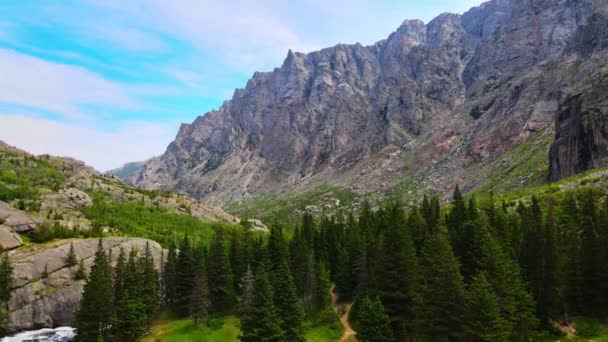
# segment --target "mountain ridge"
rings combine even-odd
[[[244,88],[235,90],[234,97],[217,109],[181,126],[175,140],[163,155],[150,160],[128,181],[144,188],[178,190],[220,205],[237,203],[265,195],[300,193],[321,184],[339,185],[361,195],[393,188],[405,179],[441,171],[443,175],[425,178],[431,183],[420,189],[443,193],[456,182],[471,190],[484,184],[467,174],[471,165],[495,162],[504,154],[541,132],[552,136],[554,119],[569,91],[606,66],[604,59],[594,57],[606,47],[585,45],[590,51],[577,50],[576,36],[586,29],[601,30],[599,26],[587,25],[589,18],[605,18],[605,0],[568,1],[562,0],[493,0],[460,15],[445,13],[425,24],[417,20],[407,20],[386,39],[369,46],[342,44],[306,54],[289,51],[283,64],[272,71],[255,73]],[[549,172],[549,157],[538,167]]]

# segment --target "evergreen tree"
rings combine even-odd
[[[0,263],[0,336],[4,331],[4,323],[7,313],[6,306],[9,300],[11,295],[11,291],[13,280],[13,268],[7,253],[3,253],[2,260]]]
[[[585,310],[585,314],[597,315],[602,310],[597,299],[603,297],[599,285],[603,268],[602,251],[607,247],[601,245],[601,240],[599,231],[598,218],[599,220],[596,204],[593,193],[591,189],[586,189],[581,196],[581,205],[580,209],[581,219],[581,244],[580,251],[581,255],[582,295],[582,305]]]
[[[68,252],[66,261],[69,266],[74,266],[78,264],[78,262],[74,249],[73,243],[71,243],[70,246],[69,252]]]
[[[75,341],[96,342],[100,339],[107,340],[109,334],[110,322],[112,315],[112,305],[113,293],[111,269],[106,255],[103,249],[102,242],[100,238],[91,269],[89,278],[85,286],[79,309],[76,314],[75,324],[76,332]]]
[[[81,280],[85,280],[87,277],[86,271],[84,265],[84,261],[85,260],[81,259],[79,266],[73,277],[75,281]]]
[[[247,342],[252,342],[265,341],[272,342],[285,340],[285,336],[281,328],[281,321],[274,303],[272,289],[264,263],[260,263],[256,271],[251,304],[243,307],[241,318],[241,332],[240,341]]]
[[[302,324],[304,317],[304,312],[296,291],[290,271],[285,259],[279,266],[276,272],[274,292],[274,302],[278,311],[281,322],[281,327],[287,340],[296,342],[299,341],[304,341],[304,336]]]
[[[195,267],[195,262],[188,235],[186,234],[181,242],[177,258],[175,275],[175,299],[173,300],[173,304],[176,314],[182,317],[188,316],[190,312],[190,301],[192,290],[194,285]],[[210,278],[210,282],[215,285],[211,280]]]
[[[221,231],[217,231],[213,239],[211,249],[211,253],[208,266],[208,282],[213,285],[210,289],[210,297],[213,309],[217,311],[224,311],[230,309],[235,302],[231,267],[229,258],[226,252],[226,247],[224,241],[223,233]]]
[[[491,235],[486,226],[482,226],[476,231],[475,244],[477,246],[478,254],[476,258],[478,266],[478,271],[484,271],[488,281],[490,282],[498,299],[502,317],[507,324],[510,333],[509,340],[525,340],[533,334],[537,324],[537,319],[534,313],[535,304],[533,298],[527,290],[517,265],[502,249]]]
[[[11,294],[11,290],[13,281],[13,268],[10,261],[8,253],[4,252],[6,253],[2,253],[2,259],[0,263],[0,302],[7,303],[10,298]]]
[[[385,311],[381,301],[377,299],[372,300],[366,296],[361,299],[358,311],[358,317],[357,340],[364,342],[390,342],[395,341],[389,318]]]
[[[206,321],[208,315],[208,311],[210,304],[209,295],[209,291],[206,274],[200,267],[195,278],[191,301],[191,315],[193,319],[195,326],[199,326],[202,323]]]
[[[421,280],[417,299],[416,312],[418,332],[424,339],[436,341],[446,341],[460,336],[462,332],[462,320],[464,300],[464,286],[462,277],[459,272],[459,264],[453,253],[444,228],[440,227],[425,242],[420,256]]]
[[[413,318],[413,300],[416,289],[418,273],[418,262],[414,245],[409,232],[404,226],[404,215],[398,205],[394,205],[390,214],[387,230],[384,237],[378,278],[382,280],[378,283],[378,294],[390,318],[395,337],[399,340],[405,339],[407,327],[411,326]]]
[[[254,287],[255,277],[250,266],[248,265],[245,273],[241,279],[239,285],[240,292],[242,293],[240,300],[239,311],[241,315],[244,315],[249,307],[252,303],[254,294]]]
[[[123,287],[120,297],[116,299],[116,306],[114,318],[112,321],[113,338],[118,341],[135,342],[146,332],[147,328],[148,318],[146,314],[146,304],[142,293],[143,285],[141,282],[141,277],[138,270],[137,250],[132,250],[129,256],[125,269]]]
[[[142,301],[145,307],[145,314],[150,320],[158,308],[159,304],[159,278],[158,273],[154,265],[154,259],[148,242],[147,241],[143,256],[139,260],[139,270],[141,274],[140,276],[142,287],[141,291]]]
[[[329,273],[326,269],[324,263],[320,260],[319,260],[316,267],[317,283],[317,292],[315,296],[315,310],[321,310],[330,304],[330,293],[329,293],[331,285]]]
[[[231,267],[233,274],[232,278],[233,280],[233,288],[238,291],[239,282],[243,275],[245,274],[248,262],[248,257],[246,249],[247,246],[244,245],[243,237],[239,230],[235,229],[232,232],[230,243],[230,251],[229,255]]]
[[[477,341],[490,342],[509,341],[510,332],[506,323],[502,317],[500,310],[498,298],[494,292],[492,286],[488,281],[484,273],[482,272],[472,278],[470,288],[466,295],[465,328],[466,333],[472,340]]]
[[[164,304],[170,306],[176,302],[177,296],[177,292],[176,288],[177,284],[177,254],[175,249],[172,245],[169,250],[167,255],[167,259],[163,268],[163,292]]]
[[[116,301],[121,297],[124,284],[124,276],[126,264],[126,259],[124,250],[121,246],[119,253],[116,264],[114,268],[114,297]]]
[[[337,273],[335,281],[336,286],[336,290],[341,300],[348,300],[352,298],[353,294],[353,286],[352,273],[350,258],[347,252],[343,247],[339,247],[337,259]]]

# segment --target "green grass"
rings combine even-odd
[[[488,169],[484,167],[479,169],[478,174],[474,177],[482,179],[485,177],[485,183],[475,190],[475,193],[482,194],[486,194],[491,192],[496,194],[507,193],[517,189],[540,185],[547,182],[549,167],[549,159],[548,154],[549,148],[554,139],[553,135],[541,131],[532,136],[526,141],[507,152],[491,164]]]
[[[153,239],[163,244],[174,242],[178,240],[187,232],[194,243],[209,246],[216,229],[231,230],[238,226],[226,223],[217,223],[204,222],[191,216],[174,213],[162,207],[147,205],[139,201],[122,203],[109,201],[106,194],[102,192],[90,192],[93,199],[93,205],[82,210],[86,217],[91,221],[94,228],[109,227],[114,229],[122,235],[135,236]]]
[[[227,317],[211,319],[208,325],[204,325],[199,327],[195,327],[190,319],[171,320],[159,319],[153,326],[150,334],[142,338],[141,342],[187,342],[191,341],[210,342],[223,342],[238,341],[239,330],[238,325],[238,319],[232,315]]]
[[[339,340],[343,332],[343,328],[337,316],[331,307],[327,307],[326,309],[308,318],[304,325],[306,330],[306,341],[311,342],[326,342]]]

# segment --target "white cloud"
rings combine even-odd
[[[179,124],[139,122],[133,121],[115,123],[112,127],[105,129],[100,128],[101,124],[73,124],[15,114],[0,114],[0,140],[35,154],[48,154],[72,157],[83,161],[99,170],[104,171],[120,166],[127,162],[147,159],[153,156],[163,153],[167,145],[173,140]]]
[[[101,76],[80,67],[50,62],[9,50],[0,48],[0,73],[2,77],[0,81],[0,101],[15,104],[56,112],[71,118],[85,118],[86,116],[79,107],[83,105],[98,105],[133,110],[143,107],[135,97],[129,95],[130,91],[129,87],[119,83],[107,80]]]

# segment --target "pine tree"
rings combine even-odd
[[[139,260],[139,270],[141,274],[140,276],[142,287],[141,294],[143,303],[144,303],[146,315],[150,320],[158,308],[159,304],[159,276],[154,264],[154,259],[148,242],[147,241],[143,256]]]
[[[247,308],[252,304],[254,293],[254,287],[255,277],[253,272],[250,266],[248,265],[245,273],[241,279],[239,285],[240,292],[242,293],[240,300],[239,307],[239,311],[241,315],[245,314]]]
[[[0,263],[0,336],[4,331],[4,324],[7,313],[6,306],[9,300],[11,295],[11,291],[13,280],[13,268],[7,253],[3,253],[2,260]]]
[[[195,268],[195,262],[188,235],[186,234],[180,246],[176,264],[175,291],[175,298],[173,302],[176,315],[183,317],[189,316],[190,306],[189,302],[194,284]],[[213,285],[211,278],[210,281]]]
[[[562,291],[564,299],[562,312],[563,310],[564,321],[569,322],[570,313],[580,313],[583,311],[582,294],[584,285],[583,282],[581,262],[582,260],[580,248],[581,248],[581,238],[578,225],[580,221],[580,217],[578,209],[575,194],[571,191],[567,191],[561,204],[561,213],[558,219],[559,222],[557,236],[559,262],[563,271],[561,280],[564,285]]]
[[[78,264],[78,261],[75,252],[73,244],[73,241],[70,245],[70,247],[69,251],[67,255],[67,259],[66,260],[68,265],[73,267],[74,266]]]
[[[199,268],[195,278],[191,301],[191,315],[193,319],[195,326],[199,326],[202,323],[206,321],[208,315],[208,311],[210,304],[209,295],[209,291],[206,274],[203,270]]]
[[[456,338],[460,336],[462,331],[462,311],[464,303],[464,286],[462,277],[459,271],[459,264],[453,253],[444,228],[438,227],[437,231],[432,234],[425,242],[420,257],[421,279],[416,306],[416,314],[418,333],[425,339],[436,341],[446,341],[451,338]]]
[[[110,322],[112,315],[112,305],[113,293],[111,269],[106,255],[103,249],[102,242],[100,238],[91,269],[89,278],[85,286],[79,309],[76,314],[75,324],[76,332],[75,341],[96,342],[101,338],[107,340],[110,326]]]
[[[353,294],[353,289],[352,270],[351,265],[350,258],[347,252],[344,247],[339,247],[338,251],[337,260],[337,273],[335,281],[336,287],[337,292],[341,300],[348,300],[352,298]]]
[[[10,261],[8,253],[4,252],[6,253],[2,253],[2,260],[0,263],[0,302],[7,303],[10,298],[11,294],[11,290],[13,281],[13,268]]]
[[[319,260],[316,267],[317,283],[317,292],[315,296],[315,310],[322,310],[330,304],[330,297],[329,290],[330,292],[331,283],[329,273],[326,269],[324,263],[320,260]]]
[[[261,263],[256,270],[255,279],[253,290],[253,296],[251,300],[251,304],[243,307],[241,318],[241,332],[240,341],[247,342],[253,342],[264,341],[273,342],[286,340],[280,325],[281,321],[273,301],[273,295],[265,264]]]
[[[176,302],[177,296],[176,286],[177,278],[177,254],[175,249],[172,245],[169,250],[167,255],[167,259],[163,268],[163,291],[164,305],[170,306]]]
[[[232,278],[234,283],[233,284],[233,288],[238,290],[239,281],[245,273],[248,262],[248,258],[246,248],[244,245],[243,237],[239,230],[234,229],[231,236],[230,245],[230,251],[229,255],[231,267],[233,274]]]
[[[502,317],[507,324],[511,340],[524,340],[530,337],[533,333],[538,322],[534,312],[535,304],[533,298],[528,291],[520,273],[518,266],[511,257],[506,254],[491,235],[487,227],[482,226],[475,232],[475,246],[477,246],[478,253],[476,258],[478,267],[477,271],[484,271],[488,281],[490,282],[498,299]]]
[[[138,270],[137,250],[132,250],[129,256],[124,273],[124,279],[122,292],[119,298],[116,298],[116,305],[114,318],[112,321],[113,338],[118,341],[131,342],[135,342],[146,332],[148,319],[146,313],[146,305],[143,299],[142,293],[143,285],[141,282],[141,277]]]
[[[390,317],[395,337],[400,341],[406,337],[406,327],[411,326],[413,318],[413,299],[417,283],[418,273],[418,261],[415,248],[409,232],[404,226],[404,215],[398,205],[394,205],[391,209],[387,230],[384,237],[378,277],[381,280],[377,286],[380,299]]]
[[[466,295],[465,328],[466,333],[472,340],[477,341],[492,342],[509,341],[510,332],[508,326],[502,317],[500,312],[499,301],[491,285],[486,278],[485,274],[482,272],[472,278],[470,288]]]
[[[119,253],[116,264],[114,268],[114,297],[116,301],[121,297],[124,284],[124,276],[126,264],[126,259],[124,250],[121,246]]]
[[[287,341],[292,341],[296,342],[305,340],[303,330],[302,324],[304,317],[304,311],[297,295],[293,280],[286,259],[279,266],[276,271],[275,285],[274,290],[274,302],[278,310],[279,316],[281,320],[281,327]]]
[[[603,309],[598,306],[597,298],[602,297],[599,286],[601,277],[602,267],[602,250],[607,247],[601,245],[598,223],[598,213],[593,193],[591,189],[586,189],[581,196],[581,201],[580,214],[581,220],[580,224],[581,230],[581,246],[580,250],[581,256],[581,272],[583,284],[582,289],[582,303],[585,310],[585,314],[597,315]]]
[[[428,236],[429,232],[427,224],[424,218],[418,209],[419,208],[413,208],[409,213],[407,219],[406,225],[411,232],[412,239],[415,244],[417,252],[419,252],[423,244],[425,238]]]
[[[85,280],[87,277],[86,271],[84,265],[84,261],[85,260],[81,259],[79,266],[73,277],[73,279],[77,281],[80,280]]]
[[[220,230],[215,235],[212,242],[211,251],[208,268],[208,282],[213,285],[210,289],[210,295],[212,306],[215,311],[221,312],[230,309],[235,302],[231,267],[229,258],[226,251],[223,234]]]
[[[358,311],[358,317],[357,340],[364,342],[390,342],[395,341],[393,334],[393,330],[391,326],[389,317],[385,311],[381,301],[377,299],[372,300],[366,296],[361,299]]]

